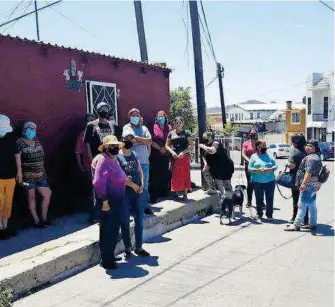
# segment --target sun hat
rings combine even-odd
[[[10,120],[7,116],[0,114],[0,135],[4,135],[13,131],[13,129],[10,124]]]
[[[121,148],[125,145],[124,144],[123,142],[119,142],[115,135],[110,135],[103,138],[103,144],[98,147],[98,150],[101,152],[103,152],[104,146],[109,145],[118,145],[120,149]]]

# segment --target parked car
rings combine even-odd
[[[320,145],[320,149],[321,151],[320,156],[323,161],[325,161],[331,158],[333,159],[334,157],[334,142],[321,142]]]
[[[274,144],[271,144],[268,148],[268,153],[272,154],[275,159],[279,158],[288,157],[289,157],[291,146],[287,144],[283,144],[278,143]]]

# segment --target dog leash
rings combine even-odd
[[[283,198],[287,200],[292,198],[293,197],[292,193],[290,197],[288,197],[284,196],[280,189],[278,184],[276,184],[277,188],[277,189],[279,193]]]

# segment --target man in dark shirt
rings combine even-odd
[[[14,190],[16,182],[16,177],[19,182],[22,182],[22,175],[20,157],[16,144],[16,141],[14,137],[11,133],[13,130],[10,124],[10,121],[8,117],[0,114],[0,239],[8,239],[10,236],[15,234],[15,232],[10,232],[7,228],[9,219],[11,214]]]
[[[90,122],[87,124],[84,136],[84,143],[86,143],[88,147],[88,152],[91,160],[99,153],[98,148],[103,142],[103,138],[109,135],[115,135],[119,140],[121,137],[121,133],[120,128],[116,125],[114,125],[107,120],[110,118],[110,106],[104,102],[100,102],[96,108],[98,116],[98,119]]]
[[[294,134],[291,138],[292,146],[288,162],[286,165],[290,170],[290,172],[293,176],[293,182],[295,182],[295,178],[300,165],[303,159],[307,156],[307,152],[305,150],[306,140],[304,134]],[[293,187],[292,189],[293,209],[293,213],[292,217],[289,221],[289,223],[293,223],[296,217],[298,210],[298,204],[300,193],[298,187]],[[307,210],[304,221],[305,224],[308,225],[308,208]]]
[[[203,137],[205,143],[198,146],[204,151],[203,157],[204,163],[204,167],[203,171],[208,171],[213,179],[217,190],[219,190],[222,196],[226,192],[232,192],[231,179],[234,172],[234,163],[229,157],[226,150],[220,142],[214,139],[214,134],[210,132],[206,132]]]

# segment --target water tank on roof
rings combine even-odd
[[[313,85],[315,85],[323,79],[323,74],[321,73],[313,73],[312,75],[312,79]]]

